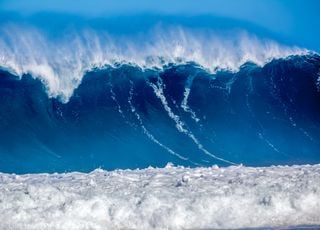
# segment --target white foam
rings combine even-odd
[[[289,166],[283,166],[260,168],[233,166],[226,168],[211,167],[207,168],[186,168],[169,165],[163,169],[149,168],[141,170],[118,170],[109,172],[99,169],[87,174],[77,172],[62,174],[30,174],[24,175],[0,174],[0,229],[69,229],[212,229],[248,228],[253,227],[277,227],[301,225],[320,225],[320,165]]]
[[[135,116],[138,121],[143,132],[148,138],[159,146],[164,149],[169,153],[177,157],[182,160],[188,161],[189,159],[177,153],[173,150],[167,146],[163,144],[151,134],[148,130],[143,124],[142,120],[139,114],[136,110],[136,109],[133,105],[132,100],[134,87],[133,89],[133,84],[130,80],[131,85],[131,89],[130,87],[128,102],[130,106],[131,110],[131,111]]]
[[[186,84],[183,95],[184,95],[183,100],[182,100],[180,105],[181,107],[185,112],[190,114],[192,119],[197,123],[201,120],[197,117],[197,116],[195,112],[192,110],[188,104],[188,101],[191,90],[191,88],[194,77],[192,74],[191,76],[189,76],[187,81]]]
[[[158,80],[157,84],[150,83],[148,84],[152,87],[155,94],[160,100],[164,108],[168,115],[174,122],[176,127],[179,132],[183,133],[191,139],[197,147],[200,150],[205,154],[215,159],[231,165],[235,165],[237,164],[233,162],[217,156],[217,155],[210,152],[203,146],[195,135],[187,128],[185,123],[182,121],[178,115],[174,113],[168,103],[163,91],[163,83],[162,81],[159,77]]]
[[[243,32],[226,36],[214,31],[205,31],[188,29],[180,27],[163,28],[159,27],[146,32],[142,35],[118,36],[91,30],[83,30],[73,34],[62,35],[58,38],[50,39],[35,28],[31,28],[8,25],[0,28],[0,66],[20,76],[29,73],[43,81],[47,87],[49,96],[54,97],[60,97],[63,101],[67,102],[74,90],[80,83],[84,73],[96,67],[100,68],[117,63],[129,63],[137,65],[143,68],[159,68],[168,63],[176,63],[194,61],[210,71],[214,72],[218,69],[227,69],[235,71],[243,64],[248,61],[261,65],[273,59],[296,55],[306,54],[307,50],[294,47],[287,47],[268,40],[260,40],[256,37]]]

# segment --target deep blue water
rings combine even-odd
[[[318,82],[320,66],[320,57],[315,55],[289,57],[285,59],[274,60],[262,67],[247,62],[238,72],[221,71],[215,74],[210,74],[195,63],[165,66],[164,70],[143,70],[135,66],[123,65],[94,70],[86,74],[80,85],[66,104],[57,99],[48,97],[44,86],[38,79],[26,74],[20,79],[4,71],[0,72],[0,171],[20,173],[40,172],[87,171],[100,167],[105,169],[126,168],[141,168],[149,166],[163,166],[168,162],[192,167],[199,165],[208,166],[214,164],[226,166],[232,163],[253,166],[262,166],[282,164],[307,164],[318,163],[320,159],[320,94]]]

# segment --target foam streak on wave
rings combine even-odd
[[[177,130],[182,133],[183,133],[189,137],[197,146],[199,150],[200,150],[207,155],[217,160],[224,162],[228,164],[235,165],[236,163],[227,160],[219,157],[211,153],[206,149],[203,146],[200,142],[194,135],[193,133],[186,128],[185,129],[185,124],[180,120],[179,116],[174,113],[169,106],[163,91],[163,84],[160,78],[158,78],[157,86],[156,84],[150,83],[149,84],[153,89],[155,94],[160,100],[164,108],[167,112],[169,117],[175,122]]]
[[[197,116],[195,112],[189,107],[188,102],[189,97],[191,89],[192,81],[193,83],[194,76],[192,75],[191,77],[190,75],[186,83],[185,90],[183,95],[184,95],[183,99],[181,103],[181,107],[185,112],[190,114],[192,119],[196,122],[198,123],[200,120]]]
[[[113,35],[107,32],[84,29],[73,34],[67,34],[62,37],[53,39],[37,29],[10,25],[0,28],[0,66],[20,76],[27,73],[44,81],[50,97],[60,97],[62,101],[67,102],[74,90],[80,83],[85,72],[95,68],[100,68],[117,63],[130,63],[145,68],[160,68],[169,63],[183,63],[193,61],[212,72],[218,69],[228,69],[235,72],[243,63],[250,61],[262,65],[274,58],[280,58],[292,55],[306,54],[307,50],[282,46],[272,41],[262,40],[243,32],[227,37],[214,31],[203,31],[177,27],[164,28],[156,27],[142,35],[122,36]]]
[[[280,106],[282,108],[283,112],[288,119],[288,121],[292,127],[296,129],[300,132],[311,141],[314,141],[314,138],[310,136],[310,134],[302,128],[299,128],[297,122],[296,123],[294,119],[291,114],[290,116],[289,110],[286,104],[281,100],[280,91],[276,84],[274,80],[275,76],[275,74],[273,70],[271,73],[271,77],[270,79],[273,87],[271,87],[270,92],[271,90],[271,94],[276,101]],[[286,94],[286,97],[288,97],[288,102],[292,105],[290,96]],[[286,81],[283,78],[282,73],[280,76],[282,82]],[[316,80],[319,82],[319,79]]]
[[[250,95],[251,97],[254,90],[252,82],[252,77],[253,76],[249,75],[249,79],[248,92],[246,95],[246,105],[249,112],[254,120],[256,120],[259,130],[257,134],[260,139],[268,146],[274,151],[279,154],[289,157],[291,155],[284,153],[281,151],[267,138],[265,133],[266,133],[264,126],[255,114],[253,109],[250,103]]]
[[[133,91],[133,85],[131,81],[131,89],[130,87],[128,102],[130,106],[131,112],[134,114],[138,121],[143,132],[148,138],[159,146],[164,149],[171,154],[179,158],[179,159],[187,161],[189,159],[187,158],[182,156],[163,144],[154,137],[147,129],[143,124],[142,120],[140,116],[137,112],[135,107],[134,107],[132,103]]]

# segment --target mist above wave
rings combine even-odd
[[[128,63],[145,69],[160,68],[170,63],[178,63],[194,62],[211,72],[222,69],[237,71],[241,65],[247,62],[252,62],[258,65],[262,65],[273,59],[286,57],[292,55],[303,55],[309,51],[300,48],[281,45],[271,40],[261,39],[244,31],[236,31],[223,33],[214,30],[189,28],[178,26],[165,26],[157,25],[147,31],[129,35],[121,34],[114,34],[104,31],[85,28],[62,34],[53,38],[40,29],[30,26],[20,26],[12,24],[1,27],[0,46],[0,66],[14,74],[20,76],[27,73],[40,80],[45,84],[49,97],[59,97],[62,101],[67,102],[71,96],[75,88],[77,88],[86,72],[96,68],[102,68],[120,63]]]

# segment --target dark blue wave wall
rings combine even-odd
[[[68,103],[64,104],[57,99],[48,99],[43,83],[26,74],[21,80],[4,71],[0,72],[0,171],[17,173],[67,171],[73,170],[88,171],[98,167],[107,169],[155,166],[163,166],[168,162],[186,166],[209,165],[216,164],[224,166],[234,163],[256,166],[278,164],[293,164],[320,163],[320,93],[317,84],[320,67],[320,57],[315,55],[291,57],[287,59],[274,60],[262,68],[248,62],[236,73],[222,71],[212,75],[193,63],[181,65],[168,65],[163,71],[149,70],[144,71],[137,67],[127,65],[92,71],[86,75]]]

